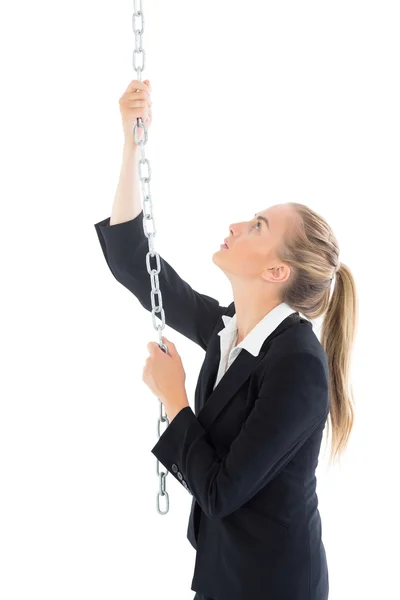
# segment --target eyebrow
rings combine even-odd
[[[268,228],[269,230],[270,228],[268,219],[262,216],[258,216],[256,212],[254,216],[261,220],[265,222]]]

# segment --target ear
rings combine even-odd
[[[280,264],[279,266],[268,268],[263,271],[262,276],[264,280],[274,283],[282,283],[288,280],[290,276],[290,267],[284,264]]]

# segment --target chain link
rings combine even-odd
[[[141,158],[138,163],[139,176],[141,184],[143,203],[143,229],[148,240],[149,250],[146,256],[146,265],[151,281],[151,299],[153,327],[159,334],[159,347],[168,355],[168,347],[162,340],[162,331],[165,326],[165,315],[162,303],[162,295],[159,286],[159,275],[161,268],[160,256],[154,249],[154,239],[156,232],[152,209],[152,200],[150,190],[151,170],[149,161],[145,156],[145,146],[148,140],[147,128],[142,119],[138,118],[133,131],[135,143],[140,145],[141,153]],[[141,75],[145,65],[145,52],[142,46],[142,36],[144,29],[144,18],[142,6],[142,0],[134,0],[134,12],[132,18],[132,26],[135,37],[135,48],[133,54],[133,66],[137,74],[137,79],[141,82]],[[157,474],[159,478],[159,490],[157,494],[157,510],[159,514],[166,514],[169,509],[169,496],[166,490],[166,477],[169,472],[160,470],[160,462],[156,458]],[[170,424],[167,415],[163,413],[163,404],[158,397],[160,411],[157,424],[158,440],[161,436],[160,428],[162,423],[166,423],[166,427]],[[166,503],[166,510],[160,510],[160,497],[165,497]],[[144,139],[138,140],[138,127],[143,127]],[[156,257],[156,268],[151,269],[150,257]],[[135,18],[140,18],[141,22],[140,30],[136,28]],[[141,53],[142,57],[142,66],[137,65],[136,60]],[[149,232],[148,225],[149,221],[153,221],[153,230]],[[160,314],[161,325],[156,323],[156,315]],[[147,169],[147,175],[143,172],[145,165]]]

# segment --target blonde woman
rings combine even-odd
[[[168,355],[154,342],[148,344],[149,352],[142,378],[163,403],[170,423],[151,451],[193,498],[187,535],[196,552],[195,569],[191,588],[197,600],[327,600],[329,591],[328,565],[322,535],[315,476],[323,433],[329,416],[332,436],[331,458],[339,457],[345,448],[352,428],[354,414],[349,381],[350,356],[356,327],[357,311],[355,283],[349,268],[340,261],[338,242],[324,218],[302,203],[277,204],[249,216],[248,220],[230,224],[225,242],[213,256],[213,261],[229,279],[235,301],[222,307],[217,300],[192,288],[162,256],[159,281],[167,325],[199,345],[206,352],[195,391],[193,412],[185,390],[185,371],[175,345],[167,339]],[[143,213],[140,201],[137,162],[141,156],[131,134],[138,116],[151,125],[150,83],[133,80],[120,100],[125,142],[121,174],[110,217],[94,224],[104,256],[115,279],[132,293],[146,310],[151,311],[151,287],[146,265],[148,241],[143,231]],[[320,342],[316,336],[311,320],[324,316]]]

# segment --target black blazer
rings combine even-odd
[[[194,408],[183,408],[170,423],[151,451],[193,497],[187,535],[196,552],[195,569],[191,589],[217,600],[327,600],[329,587],[327,563],[322,536],[315,475],[323,432],[329,411],[329,394],[327,357],[309,321],[300,317],[298,312],[288,316],[265,340],[257,357],[243,349],[214,389],[220,358],[220,338],[217,334],[224,326],[222,315],[235,315],[234,302],[226,307],[210,296],[196,292],[160,255],[161,267],[159,279],[166,324],[199,345],[206,352],[195,391]],[[134,295],[146,310],[151,311],[150,278],[146,267],[147,239],[143,231],[143,210],[135,219],[109,227],[109,217],[95,225],[104,256],[114,277]]]

